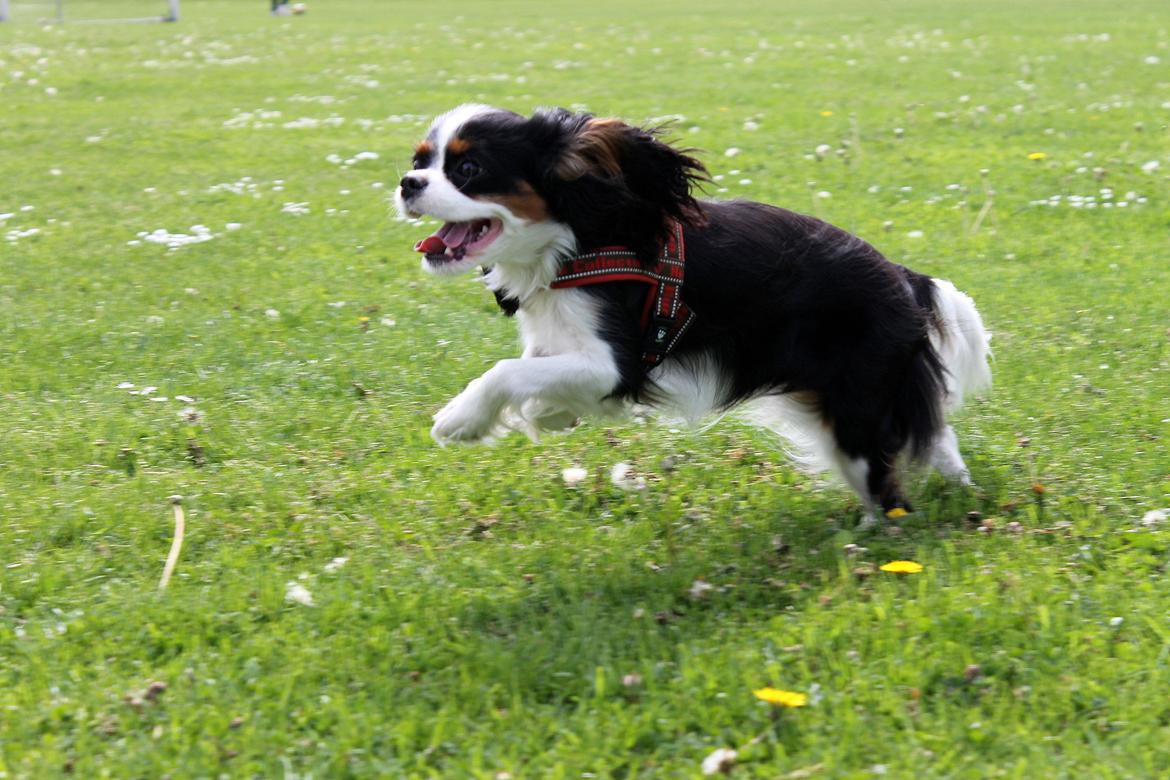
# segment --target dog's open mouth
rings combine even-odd
[[[464,222],[448,222],[432,235],[416,243],[415,251],[425,254],[427,261],[437,264],[461,260],[484,250],[502,233],[502,221],[495,219],[481,219]]]

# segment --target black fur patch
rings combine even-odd
[[[702,210],[690,192],[693,185],[708,180],[704,165],[687,153],[660,140],[658,130],[611,123],[605,134],[606,156],[585,168],[584,173],[564,179],[563,164],[567,156],[589,156],[587,139],[594,122],[601,121],[588,114],[574,114],[563,109],[538,111],[528,123],[528,132],[535,146],[544,152],[537,162],[540,181],[532,184],[545,199],[553,216],[571,227],[582,249],[616,244],[632,248],[646,265],[654,262],[660,242],[666,238],[668,217],[692,224],[702,223]],[[614,176],[605,164],[612,156],[621,172]]]
[[[763,204],[735,201],[702,203],[706,225],[686,227],[687,272],[682,294],[697,318],[668,359],[687,363],[712,357],[732,382],[727,407],[760,394],[798,392],[813,399],[844,453],[870,462],[871,490],[887,509],[906,506],[893,475],[894,460],[905,448],[920,452],[932,442],[942,424],[943,367],[928,337],[934,316],[931,279],[892,263],[863,240],[819,220]],[[609,284],[580,288],[602,302],[603,333],[619,364],[622,380],[616,394],[636,400],[653,400],[655,391],[642,366],[639,319],[642,290],[635,284]]]

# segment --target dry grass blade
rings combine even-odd
[[[159,591],[165,590],[176,566],[182,547],[185,531],[185,516],[181,505],[182,497],[177,495],[171,497],[170,501],[173,507],[175,528],[171,546],[165,564],[163,573],[159,583]]]

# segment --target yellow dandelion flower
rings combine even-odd
[[[819,114],[823,117],[829,117],[833,116],[834,112],[831,110],[822,110]]]
[[[1033,152],[1028,155],[1028,159],[1034,161],[1042,161],[1047,159],[1048,155],[1044,152]]]
[[[780,706],[788,708],[804,707],[808,702],[808,696],[803,693],[767,687],[751,691],[755,697],[776,706]]]
[[[880,570],[886,572],[904,574],[922,573],[924,567],[919,563],[912,561],[901,560],[890,562],[881,566]]]
[[[896,507],[886,511],[886,517],[890,519],[895,520],[905,517],[909,514],[906,510],[900,507]]]

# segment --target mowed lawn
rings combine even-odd
[[[1170,18],[1163,0],[1003,2],[418,2],[311,0],[305,17],[273,19],[264,1],[184,0],[179,24],[45,24],[53,5],[17,2],[0,31],[0,778],[162,778],[693,778],[716,748],[738,750],[732,777],[1151,778],[1170,772],[1170,519],[1170,295]],[[429,440],[430,415],[495,360],[517,354],[517,334],[476,280],[425,277],[410,246],[428,229],[394,221],[389,197],[432,115],[472,99],[523,111],[556,104],[670,127],[678,142],[700,149],[715,178],[710,197],[759,199],[818,215],[865,237],[896,261],[952,280],[975,298],[994,336],[996,387],[955,421],[978,489],[956,489],[923,472],[908,479],[919,511],[888,531],[856,532],[860,507],[848,491],[793,469],[777,443],[729,418],[701,431],[640,419],[590,422],[536,446],[516,436],[489,448],[438,448]],[[69,18],[141,16],[166,10],[155,0],[67,0]],[[157,590],[174,531],[171,495],[186,509],[186,541],[169,587]],[[752,695],[766,685],[808,695],[807,706],[781,710]],[[877,569],[892,559],[920,562],[923,572],[898,576]],[[566,485],[564,469],[585,468],[585,480]]]

